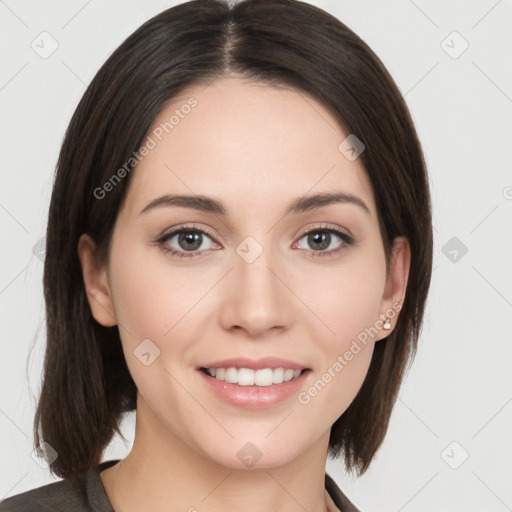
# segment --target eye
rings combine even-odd
[[[299,241],[305,239],[307,244],[311,245],[312,254],[310,255],[314,257],[321,256],[332,256],[336,254],[345,246],[352,246],[356,245],[355,239],[337,227],[322,226],[320,227],[309,231],[303,234]],[[341,242],[336,242],[336,239],[341,240]],[[331,246],[331,250],[325,250],[330,248]]]
[[[213,235],[209,234],[206,230],[193,226],[180,226],[161,236],[156,242],[161,247],[164,252],[180,258],[189,258],[200,257],[204,251],[212,248],[212,244],[204,243],[208,240],[213,241]],[[330,226],[321,226],[304,233],[299,240],[299,244],[304,238],[311,247],[311,257],[324,256],[333,256],[339,252],[343,247],[350,246],[355,246],[357,242],[353,237],[339,228]],[[340,240],[336,243],[336,239]]]
[[[204,243],[207,239],[212,240],[211,236],[204,230],[196,227],[181,226],[160,237],[157,241],[158,244],[165,252],[177,257],[186,258],[199,257],[203,251],[212,248]],[[174,243],[174,247],[170,244]]]

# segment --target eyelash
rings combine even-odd
[[[168,246],[167,242],[175,235],[183,232],[188,233],[200,233],[214,239],[213,235],[204,229],[193,226],[184,225],[165,234],[156,240],[157,245],[165,252],[174,257],[185,258],[190,258],[201,257],[201,252],[187,252],[178,251]],[[355,239],[340,229],[335,227],[324,225],[304,232],[300,235],[299,240],[312,233],[328,233],[338,235],[342,241],[342,245],[334,250],[326,251],[311,251],[311,257],[330,257],[336,255],[344,246],[348,247],[358,245]]]

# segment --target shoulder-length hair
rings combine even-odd
[[[335,458],[343,454],[347,469],[363,474],[383,441],[403,377],[415,355],[431,278],[433,241],[429,184],[423,153],[408,108],[395,83],[377,56],[357,35],[335,17],[314,6],[295,0],[245,0],[233,5],[220,0],[193,0],[168,9],[143,24],[115,50],[94,77],[75,111],[65,135],[58,160],[48,218],[43,282],[46,311],[47,339],[42,387],[34,421],[34,448],[44,457],[38,445],[44,440],[59,454],[49,470],[60,477],[72,477],[97,465],[115,432],[122,435],[119,426],[122,413],[136,409],[136,386],[127,368],[117,327],[103,327],[94,320],[88,303],[76,246],[81,234],[88,233],[97,244],[99,263],[107,260],[114,225],[131,177],[130,173],[112,188],[105,200],[94,193],[137,152],[153,121],[166,103],[189,86],[209,82],[228,73],[271,84],[287,86],[309,94],[327,107],[347,134],[355,134],[366,147],[360,157],[373,189],[388,270],[394,238],[406,236],[412,252],[406,295],[394,330],[386,339],[376,343],[368,373],[355,399],[331,427],[328,451]]]

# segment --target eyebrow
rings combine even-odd
[[[183,195],[167,194],[151,201],[139,214],[145,213],[154,209],[162,207],[183,207],[220,215],[227,216],[227,210],[223,203],[215,199],[202,195]],[[371,212],[363,200],[356,196],[349,193],[339,192],[334,192],[330,193],[322,193],[300,197],[292,201],[285,210],[284,215],[293,214],[297,214],[313,210],[333,204],[352,204],[358,206],[371,216]]]

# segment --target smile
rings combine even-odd
[[[291,398],[311,379],[312,369],[308,362],[269,356],[256,359],[242,356],[226,359],[201,362],[195,369],[208,389],[215,395],[233,406],[251,409],[258,409],[271,407]]]
[[[281,384],[300,377],[301,373],[306,370],[301,370],[281,367],[277,368],[264,368],[256,370],[245,368],[227,367],[229,368],[202,368],[200,369],[212,378],[241,386],[260,386],[264,387]]]

